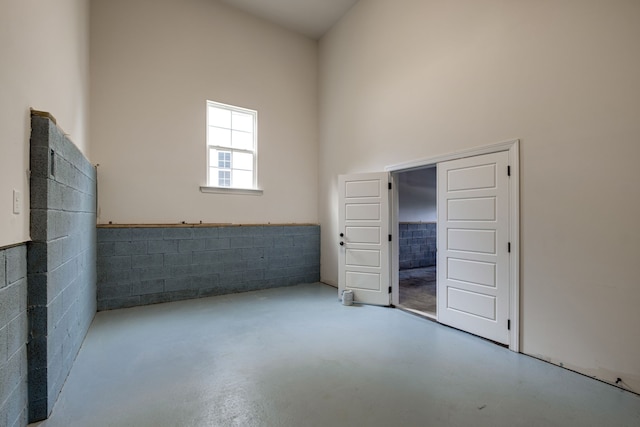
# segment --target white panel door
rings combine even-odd
[[[389,173],[377,173],[339,176],[339,292],[349,289],[354,292],[354,302],[379,305],[390,305],[390,248],[389,237]]]
[[[505,151],[438,163],[438,239],[437,272],[438,276],[437,293],[438,321],[503,344],[509,344],[508,318],[510,313],[509,212],[509,178],[507,173],[509,154]]]

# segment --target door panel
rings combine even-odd
[[[470,252],[476,252],[490,254],[495,254],[496,246],[496,235],[495,230],[477,230],[455,229],[449,229],[447,242],[449,250],[456,250]]]
[[[461,259],[449,258],[447,267],[448,269],[448,279],[470,283],[485,286],[495,287],[496,282],[495,271],[495,264]]]
[[[496,200],[492,197],[488,197],[484,198],[462,199],[449,199],[447,203],[448,207],[445,219],[452,221],[461,221],[465,220],[470,221],[495,221],[496,217]]]
[[[346,233],[350,238],[352,242],[367,244],[380,244],[381,242],[380,227],[346,227]]]
[[[381,219],[380,204],[358,204],[352,203],[345,206],[346,211],[346,215],[345,219],[349,221],[378,221]]]
[[[508,247],[510,226],[509,219],[509,179],[507,173],[509,155],[506,151],[438,163],[438,236],[437,275],[438,320],[443,323],[504,344],[509,344],[508,324],[510,297],[510,271]]]
[[[449,309],[458,311],[464,314],[489,320],[495,320],[495,306],[496,308],[495,297],[454,288],[448,288]]]
[[[374,173],[372,174],[345,175],[339,176],[339,228],[340,232],[339,275],[339,292],[350,288],[354,293],[354,301],[360,303],[383,305],[389,305],[390,263],[390,245],[387,238],[389,231],[389,173]]]
[[[491,188],[495,188],[496,184],[496,172],[494,163],[480,166],[458,169],[453,169],[448,171],[448,191],[456,191],[474,189]]]

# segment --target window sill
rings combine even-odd
[[[248,195],[259,196],[263,195],[263,190],[259,189],[245,189],[235,188],[217,187],[201,186],[199,190],[203,193],[223,194],[242,195]]]

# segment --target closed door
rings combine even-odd
[[[438,321],[503,344],[509,344],[510,283],[509,200],[508,151],[438,163],[438,218],[437,293]]]
[[[354,302],[381,305],[390,305],[390,255],[389,232],[389,173],[364,174],[339,176],[339,291],[352,290],[354,294]]]

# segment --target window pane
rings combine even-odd
[[[253,174],[251,171],[233,170],[233,186],[236,188],[253,188]]]
[[[231,185],[231,172],[229,171],[218,171],[218,185],[221,187],[230,187]]]
[[[233,152],[233,168],[239,170],[253,171],[253,155],[249,153]]]
[[[247,132],[253,132],[254,122],[253,115],[244,113],[236,112],[232,112],[232,128],[235,130],[239,130]]]
[[[208,126],[215,126],[227,128],[231,128],[231,111],[224,109],[208,106]]]
[[[209,145],[216,145],[226,147],[231,147],[231,131],[227,129],[223,129],[215,127],[209,127]]]
[[[253,134],[249,133],[236,131],[234,130],[232,133],[233,143],[233,147],[237,149],[248,150],[254,150],[253,141]]]
[[[218,166],[219,168],[223,168],[230,169],[231,167],[231,152],[219,151],[218,154]]]

